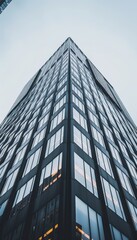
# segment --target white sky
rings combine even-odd
[[[137,23],[137,0],[119,0],[112,1],[108,0],[22,0],[13,0],[0,16],[0,123],[6,115],[25,84],[66,39],[67,37],[71,37],[81,49],[102,73],[106,78],[110,82],[117,92],[134,121],[137,123],[137,109],[136,105],[137,95]]]

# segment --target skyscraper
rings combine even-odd
[[[136,190],[137,180],[137,151],[136,147],[137,141],[136,126],[113,88],[104,77],[71,39],[69,37],[27,84],[24,88],[1,125],[0,144],[1,151],[0,156],[0,235],[2,240],[52,240],[92,240],[136,240],[137,220],[137,194]]]
[[[0,15],[3,11],[8,5],[12,0],[0,0]]]

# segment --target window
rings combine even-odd
[[[123,155],[126,155],[128,158],[129,156],[126,149],[125,145],[120,141],[118,141],[120,146],[121,151],[125,154]]]
[[[26,183],[17,191],[14,203],[13,202],[13,207],[21,201],[22,201],[22,199],[26,197],[31,192],[33,188],[35,177],[32,178]]]
[[[19,141],[22,134],[22,132],[18,133],[20,134],[16,134],[14,138],[15,138],[14,143],[17,143]]]
[[[21,159],[23,159],[24,156],[26,151],[27,146],[26,146],[20,150],[16,155],[16,156],[14,160],[13,166],[18,163]]]
[[[88,209],[86,204],[77,197],[76,198],[76,239],[81,239],[81,236],[83,240],[90,239],[89,221],[88,216]]]
[[[90,142],[88,138],[83,134],[74,126],[74,142],[84,151],[91,157],[91,153]]]
[[[75,198],[76,204],[76,239],[80,240],[81,239],[85,240],[90,239],[101,240],[105,240],[103,228],[102,219],[100,215],[96,213],[96,212],[77,197]]]
[[[93,102],[93,98],[91,92],[85,88],[84,90],[87,97]]]
[[[10,159],[8,158],[12,157],[13,154],[16,147],[16,145],[15,145],[11,148],[10,148],[7,154],[6,159]]]
[[[104,110],[102,104],[100,102],[96,101],[97,106],[99,111],[102,111],[100,112],[104,113]]]
[[[74,108],[73,109],[73,117],[75,120],[76,121],[87,131],[87,122],[85,118]]]
[[[137,228],[137,209],[133,204],[128,201],[127,200],[128,204],[131,214],[131,216],[133,220],[136,230]]]
[[[128,240],[128,238],[118,230],[114,227],[111,225],[110,226],[112,237],[113,240]]]
[[[13,184],[14,185],[19,169],[18,167],[14,172],[13,172],[7,177],[4,185],[1,192],[0,196],[1,196],[7,192],[11,187],[12,189]]]
[[[33,140],[32,148],[36,146],[44,137],[46,129],[45,127],[42,131],[41,131],[36,135],[35,136]]]
[[[81,91],[73,84],[72,85],[72,89],[83,101],[83,95]]]
[[[103,178],[101,178],[102,182],[103,190],[105,198],[106,205],[114,212],[118,215],[125,220],[125,216],[122,205],[118,191]]]
[[[113,175],[112,167],[111,169],[110,159],[106,156],[107,155],[103,153],[99,148],[95,147],[97,159],[99,166],[105,170],[107,174],[108,173],[111,177],[115,177]]]
[[[7,204],[7,201],[9,200],[4,201],[1,205],[0,203],[0,216],[2,216],[4,212],[5,208]]]
[[[0,178],[2,178],[5,172],[8,165],[8,163],[5,164],[4,162],[0,167]]]
[[[81,89],[81,82],[77,79],[72,76],[72,82],[73,82],[79,86]]]
[[[42,191],[44,191],[55,182],[61,177],[62,160],[62,153],[60,153],[57,157],[52,160],[47,166],[42,169],[40,182],[39,186],[43,185],[42,186]]]
[[[134,197],[135,197],[130,183],[129,178],[126,174],[117,167],[117,169],[121,183],[123,188],[130,194]]]
[[[35,125],[37,118],[34,118],[33,120],[29,122],[29,128],[28,126],[29,129]]]
[[[119,134],[118,128],[117,130],[114,126],[113,128],[114,132],[117,138],[120,139],[121,139],[120,132]]]
[[[104,115],[100,113],[100,117],[103,123],[104,122],[107,126],[108,124],[107,119]]]
[[[65,96],[62,98],[61,99],[55,106],[54,109],[54,113],[60,109],[58,108],[61,108],[66,102],[66,96]]]
[[[113,136],[111,130],[109,129],[104,125],[103,125],[106,135],[113,143],[114,141]]]
[[[51,102],[47,104],[46,102],[46,106],[43,107],[42,115],[43,115],[49,111],[51,106]]]
[[[98,142],[105,148],[105,144],[104,141],[103,136],[97,129],[92,126],[91,125],[91,129],[93,134],[94,139]]]
[[[31,136],[32,130],[28,131],[30,132],[26,132],[28,133],[24,135],[23,139],[22,144],[26,143],[30,138]]]
[[[64,120],[65,116],[65,109],[64,109],[60,112],[59,112],[57,116],[55,116],[51,122],[51,124],[50,131],[51,131],[60,123]]]
[[[129,162],[128,159],[126,162],[130,171],[131,175],[137,180],[137,175],[135,166],[133,162]]]
[[[49,155],[52,151],[58,147],[63,141],[64,131],[64,126],[60,129],[48,140],[47,145],[45,156]]]
[[[114,158],[122,165],[121,159],[119,153],[119,152],[115,147],[110,144],[109,143],[110,148],[113,158]]]
[[[58,88],[56,89],[59,89],[62,85],[63,87],[63,85],[66,81],[67,78],[62,79],[64,80],[61,79],[58,84]]]
[[[86,100],[88,108],[95,112],[96,112],[94,104],[91,102],[86,98]]]
[[[33,232],[33,237],[35,233],[35,239],[40,240],[45,239],[59,239],[58,236],[58,229],[59,205],[59,195],[56,196],[56,197],[52,199],[47,203],[46,203],[44,207],[35,212],[33,216],[33,221],[31,227],[31,228]],[[37,235],[41,233],[43,233],[41,236]]]
[[[27,161],[26,164],[23,175],[23,177],[28,173],[39,163],[41,151],[41,148],[40,148],[30,156],[26,161]]]
[[[95,124],[96,124],[96,127],[97,125],[100,129],[99,121],[97,117],[98,116],[94,116],[96,115],[94,114],[90,111],[88,110],[89,117],[91,121]]]
[[[49,113],[47,114],[42,118],[39,120],[38,129],[42,127],[48,120],[49,116]]]
[[[66,84],[57,94],[56,97],[56,101],[64,94],[67,88]]]
[[[85,113],[85,109],[83,104],[76,96],[72,94],[72,99],[76,106],[78,106],[79,109]]]
[[[85,187],[92,193],[97,197],[98,197],[97,186],[95,176],[95,172],[93,168],[88,165],[85,161],[75,153],[74,154],[75,170],[75,179],[79,182]]]

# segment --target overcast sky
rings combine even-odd
[[[102,73],[112,85],[117,92],[134,121],[137,124],[137,39],[137,0],[132,0],[70,0],[13,0],[0,16],[0,123],[6,115],[25,84],[64,41],[67,37],[71,37],[81,49]]]

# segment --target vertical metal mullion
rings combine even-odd
[[[64,182],[63,186],[64,186],[63,196],[64,212],[61,214],[63,214],[62,223],[62,228],[63,226],[62,232],[61,239],[74,239],[73,232],[73,218],[74,210],[73,212],[74,204],[74,197],[72,194],[72,155],[73,157],[72,150],[72,100],[71,95],[72,95],[71,76],[70,49],[69,47],[68,66],[68,80],[67,78],[68,86],[68,94],[67,113],[67,117],[65,127],[65,145],[66,149],[65,154],[65,163]]]

